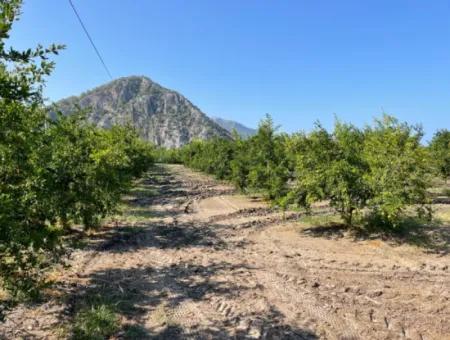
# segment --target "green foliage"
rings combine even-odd
[[[51,122],[46,135],[49,146],[46,150],[46,166],[44,196],[42,202],[54,192],[60,193],[53,201],[48,201],[48,210],[53,209],[56,216],[60,218],[63,225],[67,225],[69,221],[82,223],[88,228],[97,226],[100,220],[110,213],[114,213],[121,196],[125,192],[129,189],[133,178],[139,176],[152,162],[151,147],[139,139],[137,133],[130,127],[123,127],[115,126],[108,130],[101,130],[88,123],[83,114],[74,114],[69,116],[58,115],[57,120]]]
[[[402,214],[407,206],[416,205],[418,215],[423,216],[432,214],[427,205],[427,189],[430,184],[430,176],[431,172],[430,161],[427,151],[420,143],[423,133],[421,128],[402,123],[390,116],[384,115],[382,119],[376,120],[374,126],[366,128],[363,153],[364,158],[369,166],[369,172],[364,176],[371,194],[367,205],[375,215],[379,217],[379,224],[389,227],[397,227]]]
[[[364,139],[363,133],[354,126],[337,122],[332,135],[319,125],[308,136],[304,135],[299,146],[296,171],[297,178],[296,185],[299,196],[298,201],[308,208],[312,202],[323,200],[329,200],[331,205],[338,211],[347,225],[352,225],[354,213],[360,211],[365,205],[369,195],[368,189],[363,179],[364,174],[367,168],[360,151],[362,147]]]
[[[230,169],[230,174],[229,178],[234,185],[241,191],[245,190],[248,186],[248,178],[251,166],[251,158],[250,151],[248,148],[250,141],[249,140],[245,140],[235,135],[234,154],[233,158],[229,161]]]
[[[180,151],[180,157],[183,163],[193,168],[213,175],[217,178],[230,180],[241,190],[255,191],[263,193],[268,199],[275,200],[282,197],[287,191],[286,183],[290,172],[287,167],[287,160],[283,151],[285,147],[286,136],[276,134],[272,119],[268,116],[260,125],[257,133],[250,138],[243,139],[234,133],[234,140],[228,140],[216,138],[208,141],[194,141],[184,147]]]
[[[319,125],[311,134],[302,136],[297,151],[297,179],[294,197],[307,208],[314,201],[329,200],[331,205],[339,212],[344,222],[351,227],[355,212],[359,215],[365,210],[370,212],[372,221],[377,221],[378,227],[392,228],[397,226],[407,206],[415,205],[419,216],[430,215],[426,191],[429,185],[430,168],[426,150],[420,144],[422,133],[421,129],[399,122],[394,118],[386,115],[380,120],[376,120],[374,125],[361,130],[349,124],[336,123],[333,133],[329,133]]]
[[[0,2],[0,158],[1,162],[0,173],[0,275],[4,286],[17,296],[26,293],[34,295],[33,283],[49,259],[45,254],[50,250],[55,251],[58,232],[47,223],[45,205],[38,201],[39,190],[42,186],[41,173],[45,170],[38,152],[44,145],[46,115],[41,106],[42,100],[40,92],[42,78],[50,73],[54,63],[48,61],[48,54],[55,53],[62,47],[53,46],[45,50],[40,46],[33,50],[19,51],[12,49],[6,50],[5,41],[9,36],[9,32],[20,10],[21,1],[11,1]]]
[[[32,103],[42,101],[41,92],[43,78],[51,73],[54,63],[48,59],[49,54],[56,54],[65,46],[59,45],[52,45],[46,48],[39,45],[35,48],[21,51],[11,48],[7,50],[5,45],[14,22],[20,13],[21,0],[2,0],[0,3],[0,99],[7,101],[16,101]]]
[[[286,194],[287,190],[286,185],[289,173],[286,167],[287,163],[284,151],[284,135],[276,135],[276,129],[270,116],[266,116],[261,122],[256,134],[247,140],[247,150],[242,150],[249,156],[249,169],[247,179],[247,185],[250,190],[261,191],[268,199],[273,200],[279,199]]]
[[[57,53],[61,46],[52,46],[47,49],[38,46],[35,50],[18,51],[4,48],[12,24],[19,12],[21,2],[11,0],[0,2],[0,216],[0,282],[15,297],[36,296],[39,290],[38,282],[46,268],[60,257],[63,251],[60,240],[68,224],[81,222],[87,227],[97,226],[100,219],[115,210],[121,194],[130,187],[132,179],[145,171],[152,161],[152,148],[140,140],[130,127],[114,127],[109,130],[100,130],[88,124],[82,113],[68,117],[59,116],[52,121],[44,107],[41,92],[44,76],[48,75],[54,66],[48,59],[50,54]]]
[[[420,145],[422,134],[421,129],[398,122],[395,118],[385,115],[372,126],[360,129],[352,125],[337,121],[331,133],[318,124],[312,132],[289,135],[276,133],[272,120],[268,117],[262,121],[256,134],[244,140],[235,135],[232,141],[227,140],[195,141],[182,148],[179,152],[182,162],[191,167],[214,175],[219,178],[229,180],[238,188],[244,191],[260,192],[267,198],[284,209],[291,205],[304,207],[309,210],[312,203],[319,201],[328,201],[340,215],[345,224],[349,226],[355,226],[355,216],[362,218],[369,213],[372,221],[376,220],[380,228],[396,228],[407,207],[415,206],[420,217],[430,216],[426,191],[429,185],[430,162],[426,148]]]
[[[182,163],[179,150],[174,148],[171,148],[157,147],[154,152],[155,163],[156,162],[160,163],[173,164],[178,164]]]
[[[450,131],[446,129],[443,129],[436,132],[430,144],[430,150],[433,157],[434,162],[439,173],[446,181],[450,178]]]
[[[180,151],[180,157],[183,163],[195,169],[203,171],[214,175],[219,179],[225,179],[229,178],[230,172],[230,162],[233,156],[233,142],[228,140],[216,138],[209,141],[204,141],[196,140],[184,147]]]
[[[79,311],[75,317],[73,331],[73,335],[72,339],[77,340],[97,340],[107,339],[120,329],[120,325],[118,316],[110,306],[106,305],[98,305]]]

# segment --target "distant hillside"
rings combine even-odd
[[[161,146],[170,147],[179,147],[195,139],[206,139],[216,136],[230,139],[230,133],[213,121],[181,94],[163,87],[146,77],[138,76],[132,76],[118,79],[77,96],[66,98],[56,103],[57,107],[65,114],[70,114],[78,104],[82,108],[90,108],[89,119],[98,126],[107,128],[115,124],[122,124],[131,123],[136,127],[143,138]]]
[[[226,120],[218,117],[212,117],[212,120],[220,126],[231,133],[234,129],[237,131],[240,136],[245,138],[253,135],[257,132],[256,131],[255,129],[249,128],[235,121],[230,120]]]

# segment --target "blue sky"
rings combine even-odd
[[[237,120],[249,126],[255,126],[265,113],[270,113],[284,131],[309,130],[318,119],[327,127],[332,126],[335,114],[343,120],[362,126],[384,111],[411,123],[422,123],[429,138],[437,128],[450,128],[450,1],[396,0],[383,1],[241,0],[73,0],[114,77],[133,75],[145,75],[164,86],[181,92],[207,114]],[[64,43],[68,47],[56,60],[57,66],[46,87],[45,95],[52,100],[80,93],[109,80],[66,0],[27,0],[24,5],[21,19],[13,28],[11,43],[16,47],[28,48],[36,44]]]

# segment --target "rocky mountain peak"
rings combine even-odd
[[[107,128],[115,124],[124,124],[131,123],[139,132],[143,138],[161,146],[170,147],[179,147],[195,139],[207,139],[216,136],[224,138],[230,138],[229,132],[214,122],[180,93],[163,87],[146,76],[130,76],[117,79],[77,96],[70,97],[57,102],[56,106],[65,114],[70,114],[78,106],[88,109],[89,120],[101,127]]]

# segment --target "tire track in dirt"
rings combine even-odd
[[[395,292],[399,296],[392,304],[401,304],[396,308],[391,305],[383,312],[385,301],[377,301],[377,292],[365,291],[362,281],[356,289],[338,285],[331,288],[323,289],[324,286],[310,287],[299,291],[297,282],[304,282],[296,275],[279,273],[276,269],[282,267],[280,263],[274,265],[268,264],[269,258],[263,249],[258,249],[255,255],[255,251],[246,251],[245,256],[256,256],[264,259],[265,263],[261,265],[261,260],[253,258],[253,262],[269,269],[258,272],[257,281],[264,285],[266,292],[270,291],[273,295],[273,304],[281,308],[279,302],[285,300],[288,307],[287,315],[303,308],[303,321],[306,325],[310,323],[320,332],[323,327],[321,335],[327,338],[362,338],[373,337],[375,333],[378,337],[397,338],[436,338],[435,334],[439,334],[439,323],[430,324],[431,328],[437,326],[438,332],[422,332],[408,326],[403,313],[398,309],[409,307],[400,300],[408,294]],[[440,290],[445,300],[439,300],[440,295],[436,292],[425,297],[432,304],[445,304],[449,297],[446,291],[449,281],[448,265],[444,263],[438,266],[431,264],[416,264],[410,267],[389,263],[389,259],[380,259],[378,263],[353,261],[344,261],[322,256],[302,256],[302,269],[311,276],[331,275],[344,276],[350,275],[362,280],[372,280],[378,283],[397,281],[408,281],[411,286],[441,286]],[[276,218],[266,221],[256,220],[232,227],[231,231],[227,231],[227,237],[234,236],[242,229],[252,229],[251,235],[261,233],[273,224],[285,223],[287,219]],[[236,218],[244,216],[263,217],[273,212],[273,209],[261,208],[247,210],[243,209],[227,214],[218,215],[209,218],[209,222],[220,222],[224,224]],[[277,257],[286,256],[280,248],[275,248],[273,241],[268,248],[273,247],[276,251],[269,251]],[[335,307],[335,311],[322,308],[319,306],[327,300]],[[442,322],[449,319],[449,314],[441,314]],[[297,264],[290,272],[302,272]],[[426,319],[426,313],[419,313],[418,318]],[[417,302],[418,296],[412,295],[411,300]],[[446,334],[446,330],[442,327],[440,335]],[[344,293],[349,296],[344,299],[339,298]],[[418,328],[426,329],[425,324]],[[406,292],[409,285],[404,286]],[[312,279],[312,285],[316,284]],[[431,334],[425,337],[425,333]],[[416,307],[415,313],[419,312]],[[296,304],[291,303],[296,300]]]
[[[296,221],[302,214],[295,212],[280,213],[255,199],[235,195],[234,188],[180,166],[157,166],[144,183],[152,194],[129,197],[129,204],[144,211],[146,217],[136,222],[120,221],[103,229],[87,249],[74,251],[71,270],[67,272],[64,284],[71,287],[66,293],[72,295],[64,311],[66,320],[72,317],[70,303],[76,304],[88,292],[104,287],[124,299],[130,297],[131,309],[121,317],[123,324],[137,324],[143,327],[150,338],[173,339],[443,339],[450,333],[450,275],[448,258],[395,249],[383,242],[381,248],[370,247],[367,243],[352,240],[339,233],[328,238],[300,232]],[[37,335],[33,338],[50,338],[51,331],[38,326],[31,332],[16,325],[8,334]],[[318,216],[331,214],[329,207],[321,206],[314,211]],[[33,307],[28,307],[21,314],[30,315]]]
[[[288,255],[285,250],[267,236],[266,240],[271,244],[263,247],[268,248],[272,247],[277,250],[268,253],[276,253],[278,259],[287,257],[290,261],[276,263],[272,268],[285,268],[286,273],[279,273],[276,269],[271,272],[272,278],[274,273],[281,277],[280,284],[288,285],[292,283],[296,287],[308,287],[302,290],[308,295],[315,295],[319,304],[325,301],[336,308],[329,313],[341,314],[344,319],[354,325],[363,324],[359,328],[363,330],[371,325],[357,319],[363,316],[368,316],[370,323],[376,322],[381,324],[376,326],[377,336],[384,334],[388,338],[423,338],[422,332],[406,327],[401,315],[395,316],[395,310],[388,310],[380,314],[378,310],[386,306],[386,301],[379,302],[376,298],[382,295],[386,297],[382,290],[371,291],[362,286],[356,287],[338,283],[335,279],[333,284],[323,284],[316,277],[338,278],[350,274],[374,281],[385,282],[409,280],[411,285],[424,284],[441,288],[432,295],[425,296],[429,302],[439,304],[449,300],[448,280],[446,275],[435,274],[436,280],[431,280],[427,277],[429,273],[425,272],[398,271],[402,267],[394,265],[392,271],[387,271],[385,265],[379,266],[379,270],[366,270],[351,268],[340,268],[339,263],[344,264],[348,267],[351,265],[357,267],[361,265],[359,262],[355,263],[341,262],[334,260],[326,260],[322,258],[305,256],[298,252]],[[345,308],[348,301],[340,301],[343,294],[352,293],[356,294],[350,306],[355,308],[353,313],[351,308]],[[320,263],[323,262],[338,264],[331,268]],[[366,338],[367,334],[359,332],[360,338]],[[442,320],[450,320],[448,313]],[[396,304],[403,301],[398,300],[392,303]],[[405,285],[404,289],[407,291],[409,285]],[[270,257],[266,257],[266,261],[270,262]],[[312,293],[311,287],[314,288],[315,293]],[[355,337],[355,332],[349,335]],[[441,270],[446,270],[445,265]],[[412,300],[418,300],[414,296]],[[343,337],[349,337],[348,333]],[[367,303],[372,305],[368,308]],[[391,288],[387,284],[385,287]],[[444,330],[441,334],[446,334]]]

